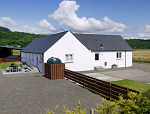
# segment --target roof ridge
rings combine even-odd
[[[73,33],[71,34],[78,35],[94,35],[107,36],[122,36],[118,34],[119,35],[114,35],[108,34],[110,35],[104,34],[100,34],[88,33]]]

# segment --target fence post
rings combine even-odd
[[[96,78],[94,78],[94,92],[96,95]]]
[[[128,99],[129,88],[126,88],[126,98]]]
[[[66,68],[66,73],[67,79],[68,81],[68,70]]]
[[[83,88],[85,88],[85,75],[83,75]]]
[[[94,114],[94,109],[91,109],[90,112],[90,114]]]
[[[67,81],[69,78],[69,71],[67,70],[66,74],[67,72]]]
[[[77,76],[75,71],[75,84],[77,79],[76,76]]]
[[[109,100],[111,101],[112,100],[111,91],[111,82],[109,82]]]

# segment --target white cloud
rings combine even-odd
[[[24,30],[24,32],[34,33],[41,34],[50,33],[57,30],[56,29],[56,28],[49,23],[46,19],[42,19],[41,21],[37,22],[35,26],[24,25],[22,26]]]
[[[140,27],[139,28],[138,33],[138,37],[141,39],[150,39],[150,25],[145,25]]]
[[[81,17],[81,18],[77,16],[76,12],[80,6],[75,2],[77,1],[62,1],[59,5],[59,7],[54,13],[49,15],[50,19],[52,17],[54,19],[59,22],[60,25],[63,25],[70,28],[71,29],[76,30],[74,31],[87,32],[117,32],[121,33],[125,31],[124,30],[128,27],[127,26],[121,23],[115,22],[108,18],[109,17],[105,17],[104,16],[103,21],[95,19],[96,18],[91,18]]]
[[[9,17],[3,17],[1,18],[0,19],[0,26],[6,27],[9,28],[14,31],[26,32],[31,33],[35,33],[39,34],[50,33],[56,30],[56,28],[49,23],[46,19],[42,19],[42,20],[38,22],[37,21],[35,25],[31,26],[29,25],[16,22],[12,19]]]
[[[0,26],[7,27],[12,27],[16,26],[16,22],[9,17],[4,17],[0,18]]]
[[[38,27],[45,29],[52,30],[50,31],[55,31],[57,29],[49,23],[46,19],[43,19],[37,23]]]

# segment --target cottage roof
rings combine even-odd
[[[119,35],[107,35],[91,34],[80,34],[72,33],[86,48],[92,51],[132,51],[132,49],[124,39]],[[22,52],[39,53],[43,53],[45,52],[61,38],[69,31],[67,31],[59,33],[50,35],[46,37],[39,38],[33,41],[22,50]]]
[[[124,39],[119,35],[107,35],[91,34],[74,34],[75,37],[88,49],[92,51],[132,51],[132,49]]]
[[[54,44],[68,32],[66,30],[65,32],[61,32],[61,33],[54,34],[44,37],[38,38],[33,41],[28,45],[24,48],[23,48],[22,52],[35,53],[44,53],[45,52]]]

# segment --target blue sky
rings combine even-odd
[[[11,30],[28,32],[37,33],[53,33],[58,32],[62,28],[66,30],[71,30],[77,32],[91,33],[110,34],[120,34],[127,38],[133,38],[150,39],[150,0],[78,0],[70,1],[64,0],[66,1],[58,0],[0,0],[0,26],[4,26],[10,28]]]

